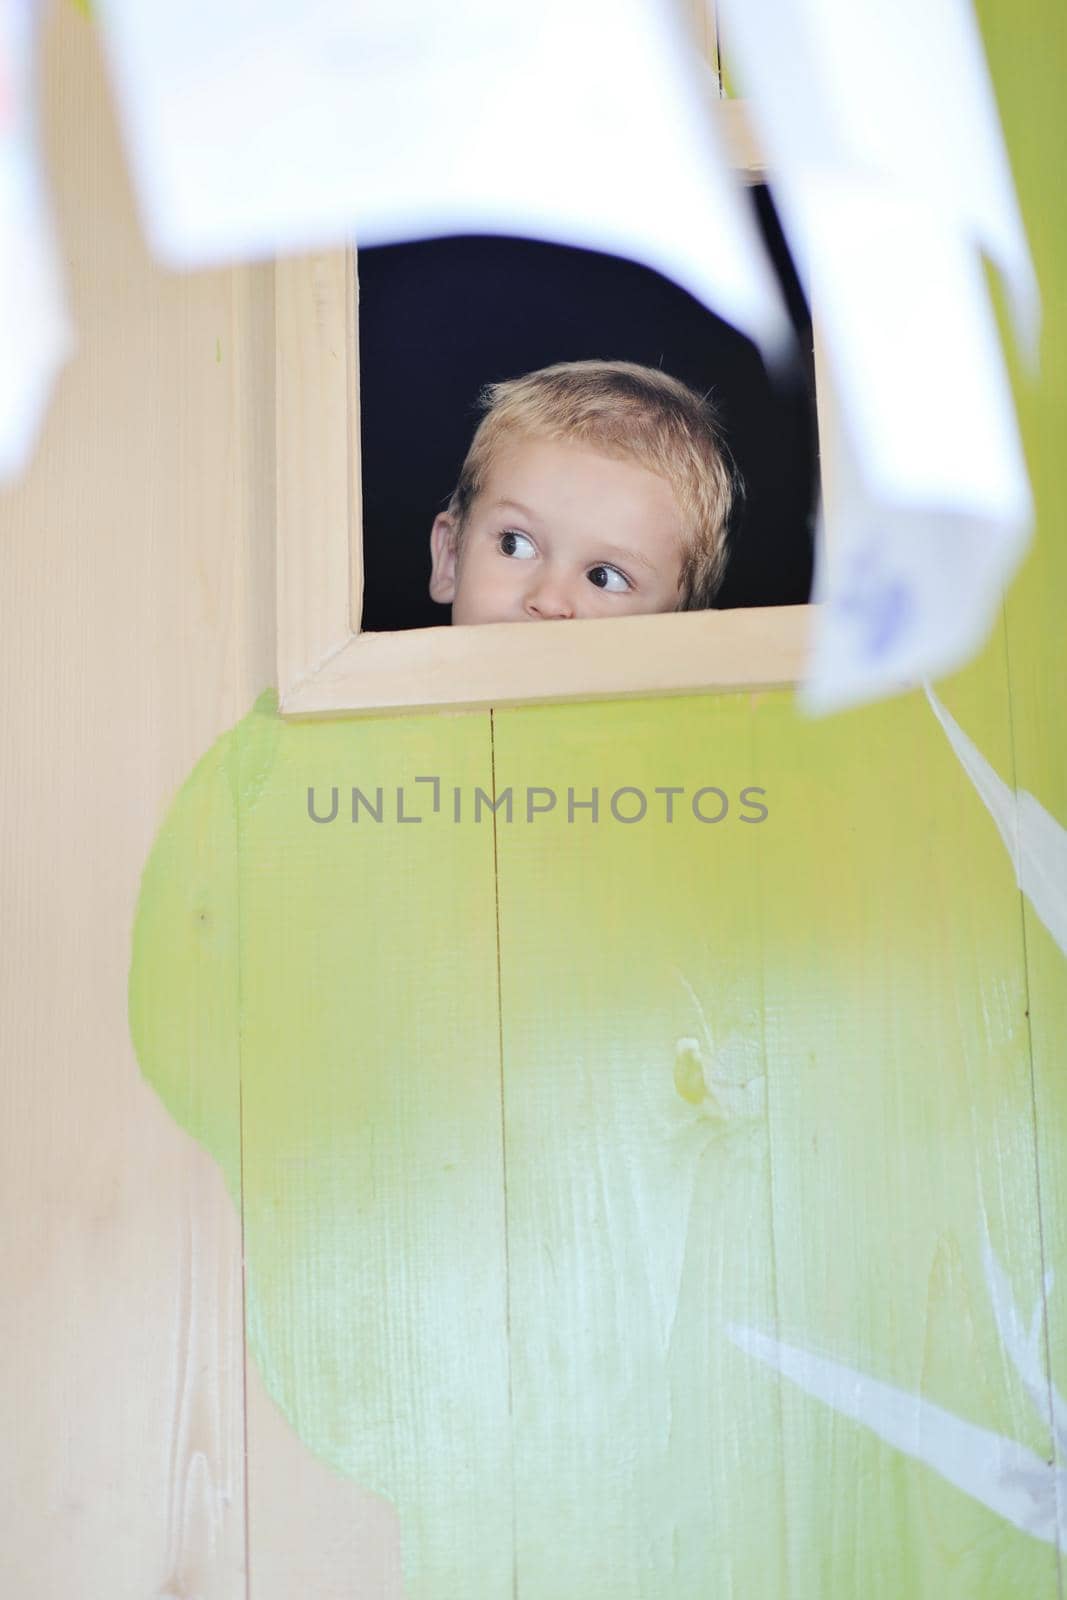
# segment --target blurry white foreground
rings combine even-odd
[[[36,8],[31,0],[0,0],[0,353],[0,480],[15,476],[28,465],[56,373],[68,355],[73,342],[51,222],[41,178],[37,148],[35,62]]]
[[[1030,535],[1032,505],[1006,372],[984,278],[981,251],[988,253],[1004,275],[1018,333],[1031,353],[1037,344],[1038,297],[980,40],[969,0],[733,0],[718,0],[724,37],[766,157],[791,248],[807,281],[830,367],[840,437],[829,441],[835,457],[829,547],[819,551],[814,598],[826,605],[803,702],[817,712],[872,698],[960,666],[982,644]]]
[[[667,274],[770,350],[786,337],[784,313],[752,221],[718,150],[708,106],[715,87],[673,0],[543,0],[521,6],[501,0],[358,0],[100,0],[99,12],[120,97],[146,225],[155,250],[173,265],[186,266],[335,245],[352,236],[362,245],[473,231],[531,236],[636,258]]]

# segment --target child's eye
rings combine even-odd
[[[630,582],[622,572],[610,566],[601,564],[589,569],[587,575],[592,583],[599,588],[608,592],[627,592],[632,586]]]
[[[528,559],[534,556],[536,552],[532,542],[526,535],[516,530],[506,530],[498,537],[498,544],[501,551],[504,555],[524,559]]]

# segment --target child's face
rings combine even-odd
[[[445,513],[436,518],[431,535],[431,598],[452,605],[453,624],[593,618],[675,610],[678,602],[683,552],[683,520],[668,482],[636,462],[611,458],[572,442],[519,437],[505,442],[494,458],[482,489],[472,504],[458,556],[454,520]]]

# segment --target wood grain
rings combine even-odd
[[[353,249],[278,260],[275,269],[275,342],[277,527],[278,683],[282,699],[351,638],[362,608],[360,457],[356,281]]]
[[[551,790],[559,797],[551,812],[497,828],[512,1382],[515,1441],[517,1593],[538,1600],[579,1594],[591,1600],[694,1600],[712,1594],[777,1595],[791,1592],[784,1557],[776,1390],[724,1336],[730,1320],[775,1324],[759,925],[751,885],[768,827],[740,821],[740,791],[761,778],[750,763],[751,696],[704,698],[495,712],[496,792]],[[706,786],[719,786],[733,808],[720,825],[698,821],[692,799]],[[697,807],[713,818],[723,801],[706,792]]]
[[[468,811],[455,823],[451,792],[492,791],[488,717],[472,718],[280,724],[273,762],[241,806],[242,1129],[249,1347],[269,1391],[292,1425],[291,1442],[384,1499],[376,1505],[352,1495],[356,1521],[333,1532],[334,1565],[305,1538],[304,1582],[316,1592],[398,1594],[387,1558],[399,1521],[407,1596],[507,1594],[513,1567],[495,909],[492,830]],[[278,1516],[305,1514],[250,1418],[251,1575],[254,1600],[287,1600],[293,1561],[275,1562]],[[380,808],[378,821],[351,800],[353,786]],[[388,1587],[367,1589],[375,1572]]]
[[[754,756],[789,825],[769,832],[754,886],[760,906],[779,1337],[1048,1457],[1049,1421],[1034,1408],[999,1334],[982,1255],[986,1230],[1025,1320],[1040,1294],[1041,1262],[1023,956],[1011,867],[997,834],[921,694],[812,724],[777,700],[756,723]],[[935,1594],[996,1599],[1012,1586],[1030,1595],[1057,1595],[1055,1552],[953,1487],[922,1461],[924,1441],[940,1436],[936,1421],[915,1415],[915,1459],[790,1384],[782,1383],[782,1440],[789,1573],[798,1593]],[[1007,753],[1009,722],[1002,637],[998,634],[980,660],[940,690],[995,764]],[[987,1476],[996,1477],[996,1446],[983,1459]]]
[[[361,634],[351,639],[315,672],[293,686],[280,704],[284,715],[295,717],[418,712],[436,708],[466,710],[531,702],[641,697],[733,689],[758,689],[799,683],[804,673],[816,608],[798,606],[663,614],[563,622],[482,624],[476,627],[415,629],[399,633]]]
[[[54,7],[44,28],[43,86],[47,150],[79,343],[58,387],[31,471],[0,499],[0,695],[5,755],[0,867],[7,942],[0,970],[0,1036],[5,1086],[0,1247],[6,1309],[0,1407],[5,1435],[0,1568],[3,1591],[36,1600],[62,1594],[182,1596],[229,1600],[245,1591],[243,1346],[239,1219],[216,1167],[174,1124],[138,1073],[127,1026],[127,964],[141,869],[170,796],[203,751],[272,676],[272,481],[273,415],[262,394],[262,339],[273,319],[269,268],[173,277],[148,260],[134,216],[94,31],[71,6]],[[216,1090],[236,1110],[237,1074]]]

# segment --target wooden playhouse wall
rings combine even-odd
[[[80,341],[28,476],[0,499],[4,1145],[0,1248],[5,1287],[1,1566],[5,1593],[204,1597],[393,1596],[575,1600],[715,1596],[1056,1596],[1062,1582],[1054,1543],[1019,1528],[1052,1481],[1023,1472],[1007,1517],[918,1460],[939,1428],[906,1404],[911,1453],[782,1377],[756,1351],[775,1338],[969,1421],[975,1485],[1011,1477],[1013,1445],[1061,1468],[1048,1389],[1029,1393],[995,1316],[986,1234],[1024,1323],[1045,1298],[1036,1356],[1067,1393],[1066,959],[1021,896],[1001,837],[921,694],[809,724],[783,692],[531,708],[452,716],[282,724],[265,695],[274,678],[274,274],[267,265],[179,278],[151,265],[138,233],[92,28],[68,5],[47,21],[47,142]],[[1037,542],[984,651],[938,693],[996,771],[1066,824],[1067,223],[1054,197],[1064,162],[1064,29],[1050,0],[1021,25],[1006,0],[983,0],[982,19],[1045,302],[1042,372],[1018,389],[1039,514]],[[514,821],[473,818],[474,789],[515,796]],[[713,785],[732,799],[722,823],[700,823],[688,798]],[[350,786],[384,793],[382,822],[347,820]],[[307,787],[343,795],[335,823],[308,820]],[[766,821],[746,826],[733,800],[747,784],[765,790]],[[640,821],[618,821],[609,798],[624,787],[649,797]],[[525,821],[528,790],[555,790],[556,810]],[[686,791],[670,824],[660,787]],[[598,789],[601,815],[565,809]]]

